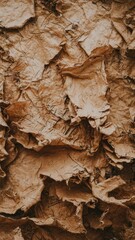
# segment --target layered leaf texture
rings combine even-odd
[[[0,7],[0,240],[135,240],[135,140],[135,98],[134,94],[135,88],[135,0],[11,0],[0,0]]]

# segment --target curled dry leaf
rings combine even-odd
[[[63,182],[61,183],[57,183],[53,186],[55,190],[56,196],[63,201],[71,202],[72,203],[76,206],[80,205],[81,203],[85,203],[89,205],[95,202],[96,202],[96,200],[91,193],[92,192],[89,192],[85,190],[84,190],[80,188],[82,187],[78,186],[71,188],[68,186]]]
[[[103,55],[107,53],[108,48],[104,46],[103,50],[102,48],[96,49],[96,51],[91,54],[91,57],[87,60],[80,66],[75,67],[71,68],[67,68],[62,70],[62,75],[66,76],[66,78],[65,85],[67,94],[69,97],[74,107],[77,117],[83,118],[86,117],[89,119],[94,119],[95,121],[95,127],[99,127],[102,121],[102,125],[103,124],[102,119],[106,117],[108,115],[109,111],[109,105],[106,98],[106,92],[108,87],[107,83],[105,70],[104,66]],[[76,92],[76,94],[73,93]]]
[[[72,155],[69,150],[61,150],[49,151],[46,153],[36,153],[33,151],[22,149],[20,149],[20,152],[14,162],[10,165],[8,169],[7,178],[4,185],[1,189],[1,197],[0,212],[12,214],[16,212],[19,209],[26,211],[34,204],[39,201],[40,197],[42,191],[44,186],[43,181],[40,176],[42,175],[46,177],[49,177],[57,181],[68,180],[73,176],[75,176],[83,171],[85,176],[89,176],[88,175],[84,167],[79,164],[77,160],[79,157],[79,153],[76,151],[72,151]]]
[[[59,199],[53,190],[52,188],[49,192],[49,198],[43,198],[43,200],[36,206],[35,211],[36,218],[39,219],[39,224],[43,224],[44,226],[44,221],[49,218],[52,218],[53,222],[53,225],[66,230],[73,233],[83,233],[86,231],[83,225],[82,220],[82,213],[83,209],[81,204],[76,207],[72,203],[65,201],[64,202],[60,200]]]
[[[12,129],[14,124],[21,132],[27,133],[31,133],[33,137],[35,137],[37,141],[37,145],[42,147],[48,145],[61,145],[59,146],[69,145],[74,148],[82,150],[88,148],[90,144],[89,142],[90,136],[86,131],[84,124],[82,123],[79,125],[75,126],[65,121],[56,115],[62,114],[54,111],[53,114],[47,105],[47,109],[42,100],[42,95],[40,96],[38,90],[32,89],[31,88],[26,91],[26,97],[27,101],[19,101],[12,104],[5,109],[9,117],[13,124]]]
[[[113,197],[109,197],[108,194],[110,192],[122,185],[125,184],[124,180],[119,177],[121,176],[115,176],[113,177],[108,179],[103,181],[104,182],[97,183],[97,184],[93,182],[91,183],[92,187],[92,189],[93,195],[99,199],[100,199],[104,202],[111,203],[113,203],[117,205],[123,205],[123,203],[124,203],[129,199],[121,199],[123,200],[116,199]]]

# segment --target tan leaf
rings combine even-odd
[[[30,18],[35,17],[34,6],[34,1],[32,0],[27,0],[19,1],[21,0],[16,1],[14,0],[10,0],[10,2],[5,1],[7,0],[2,0],[0,3],[0,25],[1,27],[10,28],[18,28],[23,27],[23,26]]]
[[[19,154],[14,162],[10,165],[8,169],[7,178],[3,187],[0,191],[1,191],[1,197],[0,212],[6,213],[13,214],[19,209],[21,209],[25,211],[31,207],[34,204],[40,200],[40,196],[44,186],[43,183],[42,179],[40,177],[39,170],[41,165],[41,161],[36,161],[35,157],[33,160],[31,153],[26,153],[23,148],[22,150]]]
[[[125,184],[124,180],[121,179],[120,176],[115,176],[113,177],[96,184],[93,182],[91,183],[92,187],[92,191],[93,195],[99,199],[100,199],[105,202],[110,203],[112,203],[118,205],[123,205],[127,200],[128,199],[123,199],[119,200],[113,197],[109,197],[108,194],[110,192],[122,185]]]
[[[84,190],[80,188],[82,187],[78,186],[71,188],[67,186],[64,182],[60,183],[57,183],[53,186],[56,192],[57,197],[63,201],[67,201],[72,203],[76,206],[77,206],[82,203],[86,203],[86,204],[90,202],[90,203],[94,203],[96,200],[92,195],[91,193],[85,190]]]
[[[66,91],[71,101],[74,105],[74,108],[77,116],[83,118],[81,117],[86,117],[89,119],[94,119],[96,123],[96,127],[99,127],[100,123],[102,120],[101,119],[107,116],[109,112],[109,105],[106,99],[106,92],[108,87],[106,77],[104,66],[104,61],[102,60],[103,56],[100,56],[107,52],[108,48],[104,47],[103,49],[97,49],[97,51],[93,52],[90,59],[86,60],[82,65],[76,67],[64,69],[62,70],[62,74],[67,77],[65,83]],[[101,123],[103,124],[105,120]]]
[[[82,206],[80,205],[77,207],[76,207],[71,203],[65,201],[65,202],[60,201],[55,194],[54,194],[50,192],[49,195],[49,199],[43,199],[43,201],[37,205],[35,210],[37,219],[39,218],[39,221],[43,222],[42,225],[46,219],[51,218],[55,221],[54,222],[53,225],[61,228],[73,233],[84,233],[85,231],[85,229],[82,222]]]

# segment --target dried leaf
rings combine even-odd
[[[1,197],[0,212],[4,213],[13,214],[19,209],[26,211],[34,204],[40,200],[40,196],[44,186],[43,183],[42,179],[40,177],[39,170],[41,165],[41,161],[36,161],[36,159],[32,157],[31,153],[23,151],[25,149],[22,149],[22,150],[19,154],[14,162],[8,167],[7,178],[3,187],[0,191],[1,193]]]
[[[49,199],[43,199],[43,201],[37,205],[36,210],[35,208],[36,213],[36,217],[44,224],[44,221],[49,218],[52,218],[54,221],[53,225],[61,228],[73,233],[84,233],[85,231],[85,229],[82,222],[82,205],[80,205],[77,207],[76,207],[71,203],[64,201],[66,202],[63,202],[57,198],[57,196],[51,192],[49,194]]]
[[[91,203],[94,203],[96,200],[92,195],[91,193],[85,190],[84,190],[80,188],[82,187],[78,186],[71,188],[67,186],[64,182],[60,183],[56,183],[54,186],[54,187],[57,197],[63,201],[67,201],[72,203],[76,206],[77,206],[82,203],[85,203],[89,205],[89,201]]]
[[[0,236],[0,240],[24,240],[23,235],[22,237],[21,229],[18,227],[14,229],[7,229],[4,231],[5,230],[0,230],[1,232]]]
[[[94,119],[95,121],[95,127],[99,127],[101,124],[102,119],[108,115],[109,111],[109,106],[105,96],[106,94],[107,88],[107,84],[105,71],[104,66],[104,61],[101,59],[104,57],[99,55],[104,54],[105,54],[109,48],[105,47],[102,49],[98,49],[92,54],[90,59],[87,60],[80,66],[64,69],[62,70],[62,74],[67,76],[66,79],[65,85],[66,89],[66,91],[74,107],[77,117],[86,117],[89,119]],[[105,120],[103,120],[102,125],[103,124]],[[76,92],[76,95],[73,93]],[[100,75],[100,80],[99,78]]]
[[[134,147],[135,135],[135,106],[134,101],[135,79],[135,19],[134,15],[135,9],[135,0],[76,0],[26,0],[18,1],[12,0],[8,1],[2,0],[0,6],[0,132],[0,239],[29,240],[47,239],[52,240],[119,240],[130,240],[134,238],[134,213],[133,208],[135,201],[134,191],[135,169],[134,163],[135,153]]]
[[[100,199],[105,202],[110,203],[112,203],[118,205],[123,205],[123,203],[127,201],[127,199],[123,199],[119,200],[114,198],[115,197],[108,197],[108,193],[122,185],[125,184],[124,180],[122,180],[119,176],[115,176],[113,177],[108,179],[103,181],[104,182],[101,182],[97,184],[96,185],[93,181],[92,184],[92,192],[94,196]]]
[[[34,5],[34,1],[32,0],[28,0],[18,1],[12,0],[9,2],[5,1],[7,0],[2,0],[0,3],[0,25],[1,27],[10,28],[18,28],[23,27],[23,26],[30,18],[35,17]]]

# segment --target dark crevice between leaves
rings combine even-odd
[[[61,15],[59,14],[61,13],[57,10],[57,6],[58,0],[41,0],[41,2],[47,9],[48,10],[53,13],[57,16]]]
[[[1,215],[5,217],[15,219],[19,219],[23,217],[24,217],[25,214],[24,211],[23,211],[20,209],[18,209],[15,214],[2,213],[1,211],[0,215]]]

